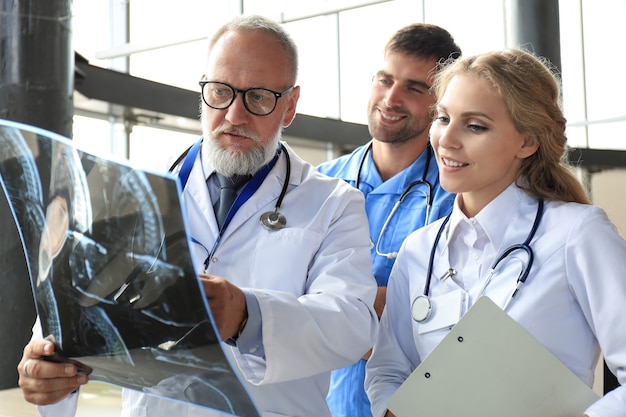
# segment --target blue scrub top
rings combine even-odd
[[[369,151],[361,171],[359,186],[365,197],[366,210],[370,228],[370,236],[373,244],[372,251],[373,273],[379,286],[386,286],[395,259],[377,255],[376,247],[382,227],[400,196],[411,182],[422,179],[424,168],[430,154],[431,159],[426,179],[432,186],[433,200],[429,223],[450,213],[453,205],[455,195],[443,190],[440,185],[437,164],[431,149],[424,152],[409,167],[383,183]],[[426,200],[427,186],[423,184],[415,185],[402,202],[388,224],[380,241],[379,250],[383,253],[397,252],[407,235],[424,225],[426,214]],[[355,187],[360,163],[368,146],[367,144],[355,149],[352,153],[319,165],[318,170],[327,175],[343,179]]]

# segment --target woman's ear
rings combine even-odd
[[[524,159],[529,157],[536,153],[539,147],[539,142],[535,135],[525,135],[524,141],[517,154],[517,158]]]

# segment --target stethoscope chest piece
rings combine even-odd
[[[282,214],[277,211],[267,212],[261,215],[260,220],[262,226],[268,230],[273,231],[280,230],[286,226],[286,218]]]
[[[430,300],[428,296],[423,294],[416,297],[413,301],[411,307],[411,314],[413,319],[418,322],[422,322],[427,320],[430,317],[432,309],[432,305]]]

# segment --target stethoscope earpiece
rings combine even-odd
[[[260,224],[268,230],[273,231],[280,230],[286,226],[286,218],[282,214],[277,211],[267,212],[261,215],[260,220]]]

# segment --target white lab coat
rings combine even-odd
[[[509,306],[506,312],[544,345],[583,381],[592,386],[596,361],[601,349],[609,366],[622,385],[626,380],[626,243],[618,234],[602,209],[589,205],[545,201],[543,218],[531,244],[534,254],[534,263],[527,280]],[[392,271],[387,292],[387,307],[381,319],[380,331],[367,367],[366,387],[375,417],[384,416],[388,399],[409,375],[436,346],[460,317],[473,305],[496,255],[513,244],[522,243],[527,237],[536,214],[537,202],[513,184],[472,219],[467,219],[455,204],[452,216],[437,248],[430,288],[431,300],[446,298],[439,308],[456,309],[456,321],[449,321],[450,314],[435,314],[421,325],[411,318],[411,301],[423,293],[430,251],[443,219],[410,235],[405,241]],[[502,307],[511,294],[520,270],[517,253],[504,261],[483,293]],[[586,410],[591,417],[623,417],[626,410],[626,386],[620,386]],[[462,286],[452,278],[439,280],[450,267],[459,269],[466,284]],[[474,230],[472,224],[479,224],[488,239],[478,240],[461,230]],[[451,260],[463,260],[460,265],[451,265]],[[450,235],[457,240],[450,244]],[[450,257],[449,249],[457,252]],[[463,250],[467,256],[458,256]]]
[[[325,399],[328,390],[330,370],[353,364],[372,346],[377,331],[378,321],[373,306],[377,286],[371,271],[369,232],[362,193],[340,180],[326,177],[290,150],[291,168],[288,190],[280,208],[287,221],[287,227],[279,231],[268,231],[259,223],[260,214],[273,210],[285,179],[286,158],[282,155],[258,190],[235,214],[209,264],[208,273],[218,275],[253,293],[258,300],[262,318],[262,330],[265,360],[250,354],[243,354],[235,347],[222,344],[235,369],[240,372],[251,395],[264,417],[280,416],[317,417],[330,416]],[[205,269],[203,263],[217,236],[218,230],[206,182],[211,170],[203,169],[198,156],[183,193],[191,236],[202,244],[193,244],[193,253],[198,271]],[[149,397],[135,391],[125,390],[123,417],[169,417],[173,416],[204,417],[219,415],[208,410],[183,403]]]

